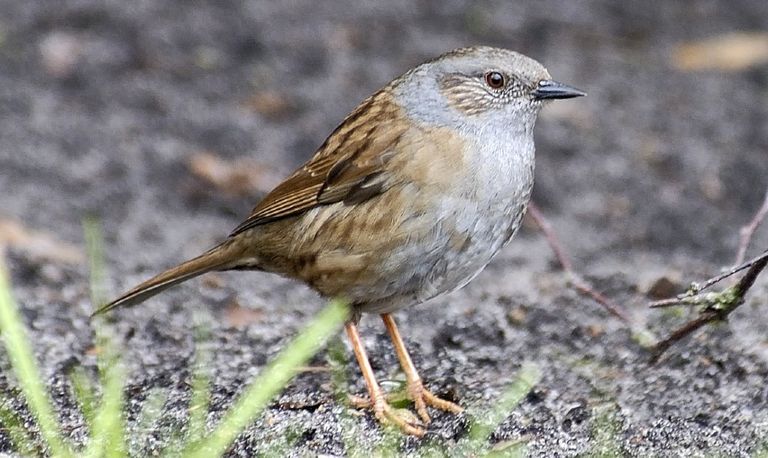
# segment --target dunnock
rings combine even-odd
[[[391,313],[464,286],[483,269],[516,232],[529,202],[534,176],[534,124],[544,101],[584,96],[583,92],[552,80],[544,67],[533,59],[505,49],[474,47],[454,50],[408,71],[362,102],[323,143],[313,157],[267,195],[252,212],[222,243],[193,259],[149,279],[97,311],[103,312],[119,306],[136,304],[180,282],[213,270],[262,270],[302,280],[326,297],[342,297],[351,303],[352,315],[345,327],[367,385],[370,406],[379,420],[392,422],[410,434],[423,435],[424,427],[391,408],[373,373],[356,326],[362,313],[380,313],[407,379],[407,392],[424,424],[430,421],[426,406],[459,413],[462,407],[433,395],[424,386],[403,343]]]

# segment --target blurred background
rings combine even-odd
[[[543,62],[555,79],[588,91],[589,97],[547,106],[537,126],[536,201],[552,222],[580,270],[628,309],[633,318],[661,336],[683,318],[645,310],[649,294],[676,294],[691,280],[703,279],[732,263],[739,231],[763,201],[768,183],[768,1],[754,0],[666,2],[560,1],[511,2],[499,1],[176,1],[0,0],[0,245],[6,245],[16,293],[37,340],[42,363],[54,381],[68,360],[89,364],[88,278],[81,223],[86,216],[97,216],[105,233],[110,295],[217,242],[242,220],[262,195],[304,161],[359,101],[414,65],[456,47],[481,44],[511,48]],[[531,437],[532,450],[584,452],[590,444],[590,409],[596,385],[616,402],[623,447],[630,453],[689,448],[744,454],[760,443],[768,409],[765,280],[754,291],[760,309],[744,309],[698,344],[691,343],[676,367],[648,370],[644,353],[625,326],[588,301],[568,291],[541,236],[529,225],[491,267],[465,290],[403,314],[403,333],[413,340],[429,380],[450,377],[461,397],[487,398],[517,369],[520,355],[539,360],[545,369],[543,402],[524,406],[512,417],[506,437]],[[248,379],[323,301],[301,285],[272,276],[254,273],[210,276],[120,314],[116,332],[125,339],[135,392],[181,380],[193,348],[188,304],[208,313],[219,350],[216,385],[230,389]],[[566,352],[619,372],[585,374],[557,360]],[[294,392],[326,397],[319,381],[310,378],[294,385]],[[575,405],[583,405],[586,420],[566,430],[562,421]],[[757,231],[750,255],[768,248],[768,229]],[[301,446],[310,451],[340,451],[318,439]],[[705,376],[716,366],[706,385],[693,390],[686,381]],[[309,420],[334,423],[333,410]],[[519,419],[526,418],[539,429],[521,430]],[[373,325],[366,329],[373,343],[382,330]],[[389,371],[394,359],[381,359],[377,368]],[[253,448],[267,427],[253,429]],[[449,363],[430,366],[438,354]],[[446,420],[443,431],[461,430]]]

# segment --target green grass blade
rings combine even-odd
[[[96,415],[90,441],[85,454],[88,457],[121,457],[126,455],[125,438],[125,429],[122,410],[124,401],[123,396],[123,383],[125,375],[122,365],[114,359],[105,372],[105,381],[103,385],[103,393],[100,407]]]
[[[182,455],[188,457],[210,457],[221,456],[240,433],[266,407],[268,403],[288,382],[295,374],[298,367],[306,363],[309,359],[338,328],[348,315],[348,306],[338,301],[333,301],[305,328],[251,384],[228,411],[211,435],[203,443],[191,445]]]
[[[198,441],[204,437],[205,431],[206,419],[208,411],[210,394],[209,391],[209,378],[204,367],[200,364],[196,364],[196,367],[191,384],[191,395],[189,407],[189,420],[187,437],[190,443]]]
[[[93,432],[95,427],[97,407],[98,402],[95,391],[95,386],[82,366],[75,366],[69,374],[69,378],[75,400],[81,411],[89,433]]]
[[[69,377],[75,399],[80,408],[86,423],[91,431],[95,421],[96,403],[97,403],[93,385],[87,374],[82,366],[76,366],[71,372]]]
[[[131,446],[129,452],[129,456],[141,456],[144,451],[140,449],[151,441],[154,431],[163,413],[164,407],[167,402],[169,397],[169,393],[167,389],[155,388],[151,388],[142,404],[134,436],[129,442]]]
[[[90,272],[90,297],[93,308],[95,310],[106,302],[105,286],[105,268],[102,230],[99,221],[94,217],[88,217],[83,220],[83,228],[89,262]]]
[[[43,436],[52,454],[56,456],[71,456],[71,451],[60,437],[60,429],[55,417],[48,394],[45,389],[31,348],[26,334],[26,330],[10,291],[10,285],[5,265],[0,260],[0,331],[13,368],[30,409],[37,421]]]
[[[91,430],[91,437],[85,455],[91,457],[123,457],[127,452],[125,441],[126,431],[123,418],[123,392],[125,376],[124,368],[120,362],[118,353],[102,320],[94,320],[94,328],[96,345],[99,350],[98,357],[98,365],[100,373],[100,381],[103,392],[100,405],[94,416],[93,426]],[[83,222],[83,227],[90,267],[91,304],[96,308],[105,302],[106,297],[104,284],[105,272],[103,241],[102,232],[99,222],[96,218],[88,217]]]
[[[537,364],[530,362],[524,362],[516,378],[507,390],[503,393],[498,401],[497,406],[490,411],[483,414],[483,421],[477,421],[471,426],[469,436],[472,442],[479,443],[484,443],[497,427],[507,416],[524,398],[541,379],[541,370]]]
[[[193,316],[196,323],[195,332],[196,351],[191,384],[191,393],[189,407],[189,418],[186,437],[189,444],[198,442],[204,437],[210,397],[210,375],[208,371],[210,359],[210,352],[206,346],[206,342],[210,340],[210,330],[206,324],[212,317],[202,313],[198,313]]]

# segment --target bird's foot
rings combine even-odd
[[[462,412],[463,408],[456,404],[438,397],[424,387],[423,383],[419,378],[407,383],[406,392],[409,399],[414,402],[417,413],[424,423],[429,424],[431,420],[426,407],[430,406],[437,409],[457,414]]]
[[[406,388],[406,397],[413,402],[416,410],[423,424],[429,424],[431,419],[427,411],[427,406],[456,414],[462,413],[463,408],[452,402],[440,398],[425,388],[421,380],[419,379],[407,383]],[[376,412],[376,405],[368,398],[350,395],[350,401],[352,405],[358,408],[372,408]],[[381,395],[381,401],[389,408],[389,401],[396,401],[402,399],[401,393],[389,393],[385,396]],[[389,409],[401,411],[404,409],[393,409]]]
[[[401,429],[404,433],[419,437],[424,436],[425,432],[424,426],[414,414],[406,409],[399,409],[391,406],[384,394],[374,397],[373,403],[368,397],[349,395],[350,402],[354,407],[373,410],[375,416],[381,423],[394,425]]]

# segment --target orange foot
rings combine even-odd
[[[350,395],[350,400],[355,407],[360,408],[368,408],[372,409],[377,420],[384,424],[391,424],[396,426],[401,429],[404,433],[420,437],[424,436],[426,432],[418,418],[409,411],[405,409],[397,409],[391,406],[383,394],[375,397],[373,402],[366,398]]]
[[[372,403],[368,397],[350,396],[351,403],[358,408],[372,408],[377,418],[383,422],[389,421],[401,428],[404,432],[421,437],[425,432],[413,414],[406,413],[403,409],[394,409],[389,405],[388,400],[392,400],[392,395],[380,395]],[[418,379],[407,383],[406,390],[406,397],[414,403],[416,411],[424,425],[429,424],[431,419],[427,411],[427,406],[456,414],[462,413],[463,408],[452,402],[440,398],[426,389],[421,380]]]

